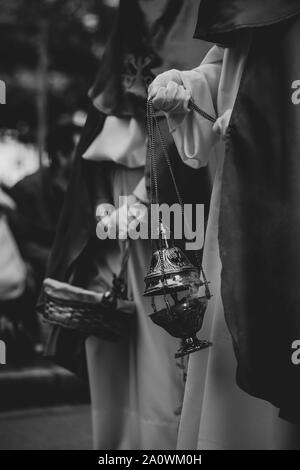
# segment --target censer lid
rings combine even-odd
[[[179,247],[168,247],[155,251],[152,256],[149,272],[144,279],[146,286],[144,293],[145,296],[160,295],[164,292],[173,291],[178,291],[187,289],[191,284],[196,283],[200,286],[204,284],[200,279],[198,269],[189,260]]]

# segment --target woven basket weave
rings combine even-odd
[[[44,309],[43,316],[46,322],[65,328],[76,330],[88,335],[93,335],[109,341],[117,341],[122,335],[124,329],[128,327],[128,323],[133,319],[135,311],[135,306],[134,302],[127,300],[119,299],[110,292],[103,294],[89,291],[51,279],[44,280]]]

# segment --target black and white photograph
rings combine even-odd
[[[300,0],[6,0],[0,0],[0,450],[90,450],[82,460],[84,465],[116,465],[125,468],[142,465],[199,465],[209,462],[215,451],[300,450]]]

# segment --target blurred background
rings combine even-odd
[[[65,192],[74,148],[85,121],[88,102],[87,93],[95,77],[102,53],[114,21],[119,0],[0,0],[0,79],[6,86],[6,104],[0,104],[0,339],[6,343],[6,365],[0,365],[0,449],[91,449],[91,434],[88,404],[89,398],[87,387],[66,371],[45,361],[42,356],[42,331],[35,312],[35,307]]]
[[[2,0],[0,6],[0,67],[1,79],[6,83],[6,106],[1,109],[1,146],[0,179],[1,183],[11,185],[27,173],[31,173],[46,161],[44,157],[45,143],[47,131],[64,115],[72,116],[77,114],[79,119],[83,117],[87,104],[87,91],[94,78],[101,55],[114,18],[114,7],[118,5],[118,0],[32,0]]]

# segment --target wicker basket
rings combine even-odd
[[[113,290],[103,293],[96,293],[48,278],[44,282],[43,288],[44,300],[44,307],[43,316],[45,321],[51,324],[70,329],[77,330],[88,336],[93,335],[109,341],[116,341],[120,339],[124,330],[126,330],[134,317],[135,309],[135,305],[133,301],[128,300],[117,297]]]

